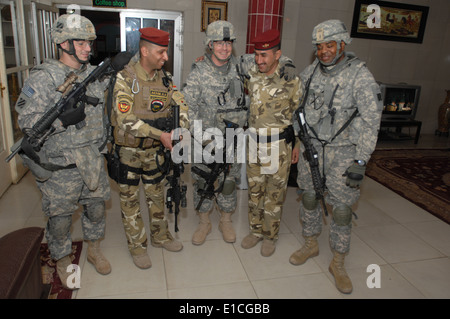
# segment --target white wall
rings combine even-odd
[[[422,133],[433,133],[437,127],[437,115],[439,106],[443,103],[446,95],[445,90],[450,88],[450,0],[395,0],[395,2],[429,6],[430,8],[423,43],[419,44],[354,38],[346,50],[355,52],[358,57],[365,61],[377,80],[390,83],[404,82],[409,84],[422,85],[422,90],[419,108],[415,118],[423,122]],[[340,19],[351,29],[354,4],[354,0],[285,0],[284,20],[282,40],[282,53],[293,58],[299,71],[306,67],[313,59],[313,51],[311,43],[311,34],[315,25],[327,19]],[[184,46],[182,80],[186,79],[193,60],[204,53],[204,33],[200,31],[201,23],[201,0],[127,0],[128,9],[138,9],[180,11],[184,13]],[[228,19],[235,27],[237,35],[237,41],[234,52],[239,55],[245,52],[247,26],[248,0],[228,0]],[[92,0],[55,0],[59,4],[68,4],[75,3],[79,5],[92,6]],[[39,2],[49,4],[51,0],[40,0]]]
[[[366,61],[368,67],[374,75],[376,80],[389,83],[396,83],[403,82],[416,85],[421,85],[422,89],[418,110],[415,118],[422,121],[422,133],[434,134],[437,127],[437,116],[439,106],[443,103],[446,96],[445,90],[450,88],[450,0],[395,0],[395,2],[429,6],[429,12],[424,37],[423,44],[374,40],[354,38],[352,42],[346,49],[355,52],[360,59]],[[341,19],[350,31],[353,16],[354,0],[296,0],[299,27],[294,58],[298,67],[302,69],[312,60],[311,34],[314,26],[327,19]]]

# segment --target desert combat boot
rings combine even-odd
[[[111,271],[111,266],[110,264],[103,254],[101,253],[100,248],[100,242],[101,241],[98,240],[94,241],[88,241],[88,253],[87,260],[92,264],[93,264],[97,272],[103,275],[108,275]]]
[[[199,219],[199,223],[198,227],[194,233],[192,239],[192,243],[195,245],[202,245],[205,241],[207,236],[211,231],[212,228],[211,223],[209,217],[209,212],[205,212],[207,213],[198,213]]]
[[[65,289],[72,290],[78,289],[74,283],[73,281],[70,285],[68,282],[69,278],[74,272],[70,272],[70,267],[68,272],[68,266],[72,265],[72,260],[69,254],[68,256],[63,257],[56,262],[56,270],[62,285]],[[72,281],[75,278],[73,277]]]
[[[233,228],[231,217],[232,213],[227,213],[220,211],[221,215],[220,221],[219,224],[219,229],[222,233],[223,238],[225,242],[232,243],[236,242],[236,234]]]
[[[300,249],[296,251],[291,255],[289,260],[291,264],[296,265],[301,265],[305,263],[309,258],[313,257],[318,256],[319,252],[319,246],[317,240],[317,236],[312,236],[308,237],[305,237],[305,243]]]
[[[330,273],[334,276],[335,280],[335,285],[339,291],[345,294],[350,294],[353,288],[352,283],[344,267],[345,254],[343,254],[333,251],[334,257],[330,264],[329,269]]]

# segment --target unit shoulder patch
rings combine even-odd
[[[118,96],[117,97],[117,101],[118,111],[122,113],[124,113],[128,112],[131,108],[132,101],[130,97],[126,95],[120,95]]]

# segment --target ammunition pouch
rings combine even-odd
[[[46,169],[41,166],[34,161],[25,154],[23,153],[19,153],[22,159],[25,166],[29,168],[36,180],[40,182],[44,182],[49,179],[52,175],[52,171]]]
[[[135,186],[139,185],[140,180],[140,175],[153,176],[160,172],[163,173],[159,177],[152,179],[143,179],[143,184],[156,184],[160,182],[165,178],[166,174],[159,168],[150,171],[146,171],[141,168],[134,168],[120,162],[119,152],[121,147],[118,145],[113,145],[110,151],[106,154],[108,174],[109,174],[110,178],[119,184],[123,184]],[[132,172],[139,175],[138,179],[128,179],[128,172]]]
[[[120,162],[118,152],[119,152],[120,146],[114,145],[112,145],[111,150],[106,153],[105,155],[107,162],[107,168],[109,177],[113,180],[118,183],[119,182],[120,168]]]

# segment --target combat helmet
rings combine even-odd
[[[212,41],[234,41],[236,38],[233,25],[229,22],[220,20],[212,23],[207,26],[206,33],[206,37],[204,41],[206,47]]]
[[[77,55],[73,42],[75,40],[79,40],[92,41],[96,39],[95,27],[89,19],[80,15],[76,14],[64,14],[59,17],[56,21],[54,25],[50,30],[50,34],[53,42],[63,51],[74,57],[79,63],[84,64],[88,63],[88,60],[80,60]],[[69,50],[66,50],[61,47],[61,44],[66,41],[70,42],[69,43]]]
[[[75,39],[86,40],[95,40],[96,38],[95,28],[91,21],[85,17],[77,14],[64,14],[59,17],[52,28],[50,30],[52,41],[56,44],[60,44],[67,40]]]
[[[342,40],[346,44],[350,44],[351,40],[350,36],[345,25],[342,21],[338,20],[328,20],[321,23],[314,27],[312,35],[312,43],[314,47],[318,44],[331,41],[335,41],[339,44]]]

